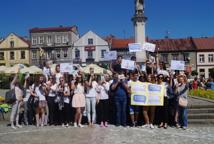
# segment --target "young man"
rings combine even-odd
[[[131,105],[131,94],[133,93],[132,86],[133,84],[141,82],[139,81],[138,80],[138,75],[139,77],[138,72],[136,69],[135,71],[134,71],[131,73],[129,83],[128,81],[129,95],[130,96],[129,99],[130,97],[129,101],[130,99],[129,109],[131,121],[131,126],[134,127],[137,125],[139,112],[139,106],[135,106]]]

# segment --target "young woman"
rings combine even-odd
[[[75,90],[74,91],[74,95],[72,101],[72,107],[75,108],[76,112],[75,114],[74,127],[77,127],[78,126],[82,128],[84,126],[81,124],[82,120],[82,116],[85,106],[86,101],[85,103],[84,86],[84,82],[82,77],[80,76],[76,78],[75,82],[72,83],[71,89]]]
[[[176,126],[178,128],[182,127],[185,131],[187,128],[188,121],[187,118],[187,107],[180,106],[179,103],[179,98],[182,98],[186,100],[187,102],[188,100],[188,89],[189,87],[187,83],[186,77],[184,75],[180,75],[179,77],[178,75],[178,85],[177,83],[175,93],[177,97],[177,106],[175,118]]]
[[[64,76],[63,75],[60,71],[60,65],[56,65],[55,72],[54,74],[56,83],[59,84],[60,80],[59,82],[60,78],[60,77]]]
[[[108,111],[109,101],[109,97],[108,93],[110,86],[109,80],[109,75],[106,74],[104,78],[104,80],[99,80],[98,85],[99,83],[98,88],[99,93],[98,97],[99,101],[98,99],[98,106],[100,110],[100,120],[101,122],[100,127],[108,127]]]
[[[168,109],[169,111],[168,107],[168,103],[170,95],[172,95],[172,79],[169,80],[167,79],[164,80],[164,78],[163,74],[159,74],[158,77],[158,84],[163,85],[164,85],[165,89],[164,100],[164,105],[160,107],[159,111],[160,113],[159,112],[160,116],[160,125],[157,127],[162,128],[163,126],[166,130],[168,126],[168,113],[169,113]]]
[[[94,74],[92,69],[91,68],[91,73],[89,77],[88,82],[87,80],[85,84],[86,86],[86,109],[88,121],[89,126],[92,127],[93,125],[96,121],[96,99],[97,93],[96,88],[98,84],[97,84],[96,80],[96,76]],[[92,115],[91,117],[91,113],[92,111]]]
[[[31,89],[30,84],[30,76],[28,73],[25,77],[24,88],[25,93],[23,94],[25,95],[23,100],[24,104],[24,121],[25,125],[28,125],[29,124],[28,117],[28,113],[29,115],[28,110],[29,112],[28,105],[28,101],[30,97],[31,93],[30,94]]]
[[[18,69],[16,74],[15,75],[15,76],[10,85],[10,89],[14,89],[15,90],[16,100],[12,105],[11,107],[12,107],[10,118],[11,126],[11,128],[16,129],[16,127],[20,128],[22,127],[19,123],[19,113],[21,104],[23,100],[23,89],[19,81],[18,80],[18,74],[20,69]],[[14,121],[16,121],[16,126],[14,125]]]
[[[65,81],[64,77],[61,77],[60,80],[60,82],[57,88],[58,95],[60,98],[59,107],[60,113],[59,111],[60,115],[60,124],[62,124],[62,127],[68,127],[69,125],[69,118],[70,112],[69,114],[70,104],[69,106],[70,100],[70,90],[69,86]]]
[[[142,127],[151,127],[149,128],[154,129],[153,120],[154,122],[155,112],[155,106],[144,106],[143,109],[143,114],[145,122],[145,125]],[[152,83],[154,84],[156,83],[155,78],[155,76],[151,74],[150,73],[147,77],[147,81],[148,83]],[[150,111],[150,114],[147,113]]]
[[[47,103],[46,98],[47,91],[45,82],[45,78],[42,74],[39,78],[39,82],[35,85],[34,84],[35,88],[35,93],[32,93],[32,95],[34,95],[38,102],[38,104],[36,108],[36,126],[39,127],[39,126],[43,127],[45,123],[45,115]]]
[[[56,124],[56,118],[55,120],[56,112],[56,106],[55,102],[56,96],[57,85],[55,81],[55,77],[51,76],[50,75],[48,82],[45,84],[47,84],[47,88],[48,92],[47,99],[49,114],[49,124],[51,125]]]

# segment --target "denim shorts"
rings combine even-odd
[[[140,110],[139,106],[134,106],[130,105],[129,108],[129,112],[130,114],[139,113],[139,108]]]

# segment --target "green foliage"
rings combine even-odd
[[[198,74],[199,73],[195,70],[191,72],[192,77],[193,76],[197,76]]]
[[[195,90],[190,90],[189,93],[190,96],[196,96],[200,97],[214,100],[214,90],[206,90],[202,89],[199,89]]]

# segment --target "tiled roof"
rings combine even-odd
[[[70,31],[74,30],[72,29],[77,27],[76,26],[66,27],[61,26],[57,27],[53,27],[41,28],[34,28],[30,29],[30,33],[37,32],[59,32]]]
[[[202,50],[214,50],[214,37],[210,37],[208,38],[194,38],[193,40],[196,46],[196,47],[199,51]]]
[[[134,39],[121,39],[113,38],[112,40],[111,38],[111,43],[112,49],[119,49],[128,48],[128,44],[131,43],[135,42],[134,41]]]
[[[152,43],[156,44],[156,51],[158,47],[158,51],[192,51],[196,50],[195,46],[192,40],[192,38],[175,39],[171,39],[167,38],[165,39],[149,40],[148,41]]]
[[[159,39],[155,40],[151,39],[147,39],[148,42],[156,44],[157,48],[159,48],[159,51],[179,51],[181,50],[186,51],[190,51],[195,50],[195,47],[192,41],[192,38],[188,38],[184,39]],[[133,43],[134,41],[134,39],[124,39],[112,38],[110,41],[108,38],[108,42],[112,43],[112,49],[127,49],[129,43]]]

